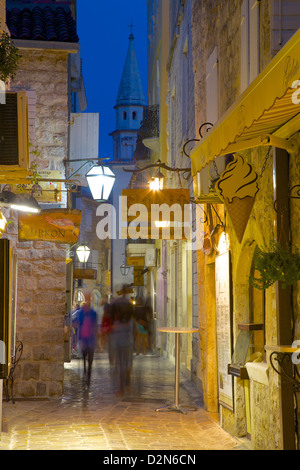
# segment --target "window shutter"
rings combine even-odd
[[[216,46],[207,61],[206,68],[206,115],[207,121],[213,124],[216,123],[219,117],[219,97],[218,74],[218,51]]]
[[[26,94],[26,92],[6,92],[6,103],[0,105],[0,166],[8,166],[18,168],[28,168],[29,157],[28,148],[28,104]]]
[[[206,114],[207,122],[214,124],[219,120],[219,86],[218,53],[217,47],[216,46],[207,61],[206,68]],[[218,174],[224,170],[224,157],[222,156],[215,159],[215,165],[211,164],[205,170],[201,172],[201,187],[204,193],[208,193],[211,179],[215,180],[218,176]]]
[[[29,140],[30,144],[34,145],[35,143],[35,129],[36,109],[36,91],[30,90],[31,91],[26,91],[26,93],[28,101],[28,130]]]

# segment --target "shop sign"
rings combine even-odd
[[[128,266],[144,267],[145,263],[145,259],[144,256],[130,256],[126,258],[126,262]]]
[[[144,286],[144,275],[142,274],[143,270],[143,268],[138,267],[134,267],[134,278],[133,285],[137,287]]]
[[[110,287],[111,285],[111,271],[108,271],[108,269],[105,273],[105,285],[106,287]]]
[[[19,241],[30,240],[48,241],[65,244],[72,244],[77,243],[79,234],[81,218],[81,211],[73,209],[61,209],[55,210],[45,210],[38,214],[19,214],[19,222],[18,235]]]
[[[73,271],[73,278],[76,279],[90,279],[95,280],[97,277],[97,271],[93,269],[82,269],[74,268]]]
[[[155,191],[148,189],[130,189],[122,191],[122,199],[121,203],[122,209],[122,238],[139,239],[185,239],[190,238],[191,218],[191,214],[190,191],[186,189],[166,189],[159,191]]]
[[[61,194],[62,186],[62,182],[57,182],[54,180],[63,180],[64,176],[62,171],[52,170],[39,170],[37,180],[34,184],[10,185],[5,188],[10,190],[15,193],[20,193],[25,192],[31,195],[40,203],[61,203],[62,199]],[[50,181],[41,181],[38,179],[46,179]]]

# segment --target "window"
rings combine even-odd
[[[260,29],[259,25],[260,19],[260,15],[259,11],[260,5],[260,0],[244,0],[241,7],[241,85],[241,93],[245,90],[252,81],[256,78],[259,73],[260,65],[259,67],[260,53]]]
[[[132,119],[135,120],[136,120],[136,112],[135,110],[132,114]]]
[[[213,50],[206,63],[206,121],[214,125],[219,120],[219,70],[218,49],[217,45]],[[205,189],[205,193],[207,193],[209,189],[210,180],[216,180],[225,168],[225,156],[220,156],[215,159],[214,163],[209,165],[206,170],[201,172],[202,184]],[[206,132],[210,128],[209,124],[202,132]],[[207,176],[209,171],[209,177]]]
[[[299,0],[271,0],[271,53],[278,52],[287,42],[299,28],[300,20],[300,4]]]
[[[219,95],[218,72],[218,50],[217,45],[211,54],[208,59],[206,65],[206,116],[207,122],[214,124],[216,123],[219,117]]]
[[[123,119],[126,120],[127,118],[127,114],[125,110],[123,113]]]

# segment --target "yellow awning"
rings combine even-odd
[[[293,83],[300,78],[300,28],[289,41],[273,59],[263,71],[249,86],[245,91],[201,140],[194,148],[190,156],[193,176],[217,156],[228,154],[263,145],[269,145],[286,148],[289,152],[293,149],[293,143],[285,139],[300,129],[300,104],[294,104],[293,95],[299,88],[292,88]]]

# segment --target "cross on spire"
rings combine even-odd
[[[134,25],[132,24],[132,20],[131,23],[129,26],[130,30],[130,34],[129,39],[134,39],[133,31]]]

